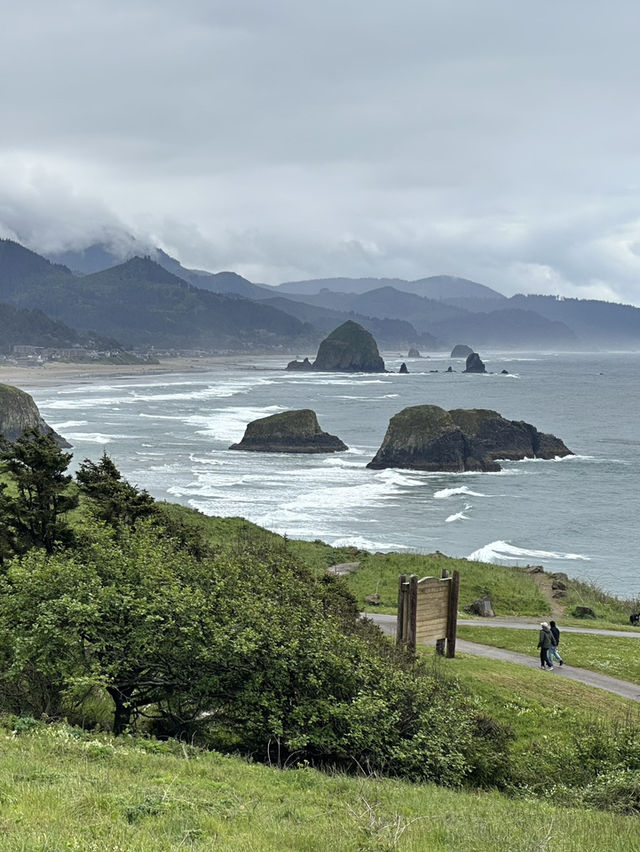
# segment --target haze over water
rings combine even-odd
[[[628,597],[640,594],[638,562],[640,502],[639,353],[533,354],[481,353],[490,375],[463,375],[464,362],[437,355],[417,360],[383,352],[388,369],[396,370],[406,360],[410,375],[321,374],[285,373],[285,358],[245,359],[204,372],[111,378],[29,389],[46,420],[73,444],[74,465],[87,457],[97,460],[105,448],[125,477],[158,498],[183,503],[211,515],[240,516],[292,538],[321,539],[332,544],[350,544],[369,550],[443,553],[505,564],[541,564],[547,569],[594,581],[608,591]],[[432,474],[402,470],[369,471],[366,467],[380,445],[391,416],[407,406],[428,403],[450,408],[491,408],[509,419],[526,421],[561,438],[576,456],[554,461],[503,462],[501,473]],[[350,448],[348,452],[325,455],[257,454],[227,450],[230,444],[241,439],[247,422],[281,410],[313,408],[323,429],[340,437]],[[450,363],[457,372],[445,373]]]

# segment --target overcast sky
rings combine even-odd
[[[270,283],[310,277],[359,276],[418,278],[441,273],[469,277],[506,293],[541,292],[640,303],[640,11],[630,0],[607,3],[541,0],[533,5],[504,0],[165,0],[24,1],[3,6],[0,36],[0,233],[40,250],[77,247],[129,233],[166,249],[188,266],[238,272],[252,280]]]

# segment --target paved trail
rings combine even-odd
[[[563,677],[605,690],[640,703],[640,686],[620,679],[565,664],[561,667],[556,665],[553,671],[546,671],[546,677]],[[462,652],[502,661],[512,662],[532,668],[539,669],[539,659],[511,651],[457,639],[456,648]],[[492,619],[490,625],[485,621],[458,620],[459,625],[481,626],[489,629],[493,627],[508,627],[524,629],[534,629],[539,622],[519,619]],[[370,613],[365,616],[369,618],[385,633],[395,636],[396,630],[396,616]],[[586,629],[565,627],[563,631],[615,636],[629,636],[640,639],[640,634],[624,631],[610,631],[591,628]]]

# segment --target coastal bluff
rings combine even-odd
[[[312,365],[307,358],[302,361],[294,360],[287,365],[286,369],[290,371],[309,370],[327,372],[366,372],[371,373],[386,372],[384,361],[380,355],[377,344],[372,334],[359,324],[350,319],[332,331],[320,344],[316,358]]]
[[[26,430],[35,429],[39,434],[52,436],[57,446],[61,448],[67,448],[71,446],[68,442],[48,425],[41,416],[36,404],[31,396],[24,391],[12,385],[0,384],[0,435],[10,441],[16,441]]]
[[[420,405],[406,408],[392,417],[380,449],[366,467],[376,469],[401,468],[440,472],[462,472],[466,471],[495,472],[501,469],[497,459],[515,461],[529,458],[550,459],[573,454],[560,439],[552,435],[539,432],[534,426],[523,421],[509,421],[495,411],[483,409],[457,409],[449,411],[434,405]]]
[[[232,445],[228,449],[258,452],[287,453],[323,453],[344,451],[349,448],[337,437],[321,430],[315,412],[309,409],[282,412],[252,421],[247,425],[244,436],[240,442]]]

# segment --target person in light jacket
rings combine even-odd
[[[553,670],[553,663],[550,661],[549,652],[552,646],[553,635],[552,634],[548,622],[542,622],[540,625],[539,639],[537,647],[540,649],[540,664],[543,669],[548,666],[549,670]]]

